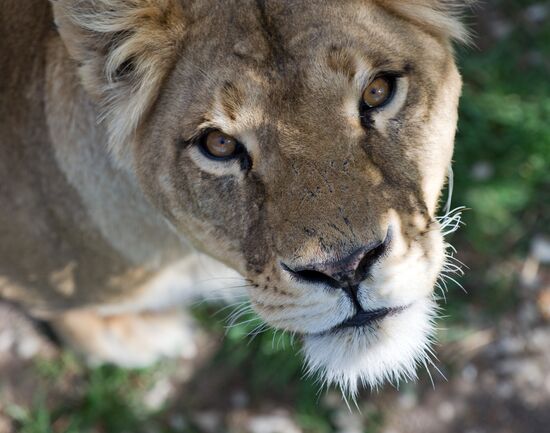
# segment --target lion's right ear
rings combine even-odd
[[[395,15],[419,25],[429,32],[435,35],[466,44],[470,43],[470,35],[461,21],[461,16],[465,10],[473,6],[477,0],[375,0],[376,3]]]
[[[162,82],[175,61],[177,51],[185,36],[186,22],[181,0],[52,0],[54,15],[61,36],[70,54],[80,65],[79,70],[83,85],[98,103],[108,127],[111,151],[118,158],[125,158],[130,142],[142,119],[155,100]]]

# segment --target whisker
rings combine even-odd
[[[245,320],[245,321],[233,324],[231,324],[227,326],[226,327],[227,332],[231,329],[236,327],[246,325],[246,324],[254,322],[258,320],[258,318],[253,318],[251,319]]]
[[[242,306],[233,313],[227,318],[228,322],[229,325],[232,326],[242,317],[249,314],[250,313],[252,313],[252,309],[248,308],[248,306]]]
[[[445,304],[447,303],[447,301],[445,291],[441,285],[437,282],[436,281],[435,285],[440,291],[441,294]]]
[[[285,332],[284,330],[280,330],[282,331],[280,337],[279,335],[279,339],[277,343],[276,349],[278,350],[280,344],[282,339],[282,341],[283,350],[285,350],[285,346],[284,339]]]
[[[234,311],[228,316],[228,320],[230,320],[236,315],[242,314],[240,313],[248,310],[252,308],[251,307],[250,303],[246,302],[244,302],[234,309]]]
[[[229,309],[236,308],[240,308],[244,306],[244,305],[248,305],[247,302],[248,301],[238,301],[240,302],[236,302],[223,307],[215,311],[212,315],[212,316],[216,316],[225,311]]]
[[[238,325],[237,321],[242,317],[250,313],[254,313],[250,305],[244,305],[231,314],[228,319],[228,326],[229,328],[234,327]]]
[[[445,278],[451,281],[457,285],[463,292],[467,294],[468,293],[466,289],[455,279],[449,275],[447,274],[441,273]]]
[[[272,342],[272,350],[276,349],[275,348],[275,337],[279,331],[279,329],[275,328],[274,333],[273,331]]]
[[[294,348],[294,345],[296,333],[295,331],[293,332],[291,332],[290,337],[290,343],[292,348]]]
[[[227,296],[222,296],[222,295],[215,297],[211,297],[200,299],[195,301],[190,305],[195,306],[197,306],[202,305],[207,303],[211,303],[214,304],[218,302],[222,302],[224,303],[228,301],[244,302],[248,299],[248,295],[246,294],[241,294],[243,295]],[[235,301],[240,298],[242,299],[242,301]]]
[[[266,323],[263,322],[258,325],[251,331],[247,334],[247,337],[250,337],[248,343],[247,341],[247,346],[251,344],[254,339],[261,333],[266,331],[269,327]],[[258,320],[262,320],[260,319],[258,318]]]
[[[441,376],[447,383],[448,381],[448,380],[446,376],[443,373],[432,360],[431,358],[427,357],[426,359],[433,367]]]

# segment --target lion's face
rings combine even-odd
[[[373,385],[385,378],[414,374],[414,363],[423,358],[429,338],[433,313],[432,291],[444,259],[442,236],[434,213],[451,159],[461,83],[446,36],[398,14],[384,2],[363,1],[323,2],[267,2],[237,7],[230,2],[198,3],[186,14],[190,24],[150,112],[138,130],[132,153],[140,184],[178,231],[196,246],[234,268],[249,280],[252,306],[271,325],[303,335],[310,369],[323,371],[328,381],[336,381],[354,393],[357,379]],[[377,78],[383,81],[370,96],[383,98],[369,105],[369,87]]]

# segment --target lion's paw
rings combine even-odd
[[[53,322],[54,328],[61,338],[86,358],[90,364],[112,363],[123,367],[132,368],[146,367],[165,357],[191,359],[195,357],[198,351],[197,342],[199,332],[192,319],[184,311],[161,312],[117,315],[113,316],[102,316],[90,311],[75,311],[64,314]]]

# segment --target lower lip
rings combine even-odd
[[[375,310],[367,311],[362,311],[357,313],[353,316],[344,322],[337,326],[337,328],[348,328],[361,327],[365,326],[382,319],[389,314],[396,313],[403,310],[404,306],[399,308],[383,308]]]

